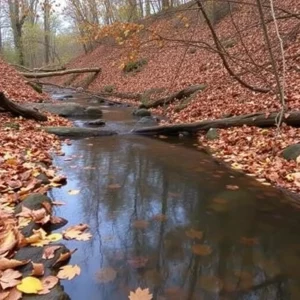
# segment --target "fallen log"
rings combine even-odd
[[[181,100],[181,99],[190,97],[192,95],[197,92],[205,89],[207,85],[201,84],[198,85],[196,85],[188,87],[173,94],[167,97],[162,98],[154,101],[154,102],[147,104],[142,104],[141,106],[147,109],[151,108],[155,108],[160,106],[169,104],[175,101],[176,100]]]
[[[101,70],[101,68],[83,68],[81,69],[69,69],[61,71],[49,72],[38,72],[34,73],[30,72],[18,72],[22,75],[27,78],[43,78],[48,77],[61,76],[69,74],[92,73],[91,72],[99,73]]]
[[[11,113],[16,116],[21,116],[25,118],[32,119],[39,121],[47,121],[47,116],[44,115],[35,110],[21,106],[21,105],[14,103],[7,98],[6,97],[3,92],[0,92],[0,107],[4,109],[3,110]]]
[[[222,119],[202,121],[200,122],[169,125],[149,127],[133,130],[132,132],[136,134],[147,135],[177,135],[182,132],[187,132],[193,134],[199,131],[207,131],[211,128],[219,128],[240,127],[244,125],[262,127],[269,127],[276,126],[276,120],[280,112],[274,112],[270,114],[262,113],[255,113]],[[300,126],[300,111],[293,111],[285,114],[283,118],[283,122],[291,126]]]

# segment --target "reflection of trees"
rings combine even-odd
[[[86,244],[86,264],[94,264],[93,257],[101,257],[97,263],[99,268],[110,265],[118,270],[119,276],[113,284],[113,291],[141,286],[150,288],[155,297],[163,295],[167,289],[175,287],[181,290],[179,299],[217,299],[219,294],[237,299],[247,299],[252,296],[258,299],[286,299],[291,282],[287,278],[300,279],[300,271],[290,272],[284,265],[292,266],[288,258],[283,258],[285,250],[294,258],[295,267],[300,265],[300,246],[294,243],[298,238],[299,221],[293,229],[290,224],[276,216],[281,213],[281,206],[276,207],[266,200],[261,204],[257,202],[256,195],[262,191],[256,186],[254,192],[243,189],[236,191],[224,191],[224,186],[233,182],[241,187],[249,184],[244,177],[238,176],[233,179],[226,175],[219,179],[213,177],[216,171],[222,169],[217,163],[205,162],[206,157],[194,151],[171,147],[159,141],[117,137],[113,138],[90,140],[95,145],[87,147],[84,142],[76,143],[73,147],[73,151],[78,154],[84,154],[84,158],[77,161],[79,168],[75,170],[72,179],[84,186],[79,203],[83,215],[79,218],[90,224],[95,239]],[[204,258],[191,252],[192,243],[204,243],[211,246],[213,250],[212,254]],[[190,227],[205,232],[202,241],[188,239],[184,231]],[[146,266],[132,267],[127,260],[144,257],[149,260]],[[137,229],[132,227],[133,220],[148,220],[150,225],[145,229]],[[154,221],[153,216],[157,214],[166,215],[168,219],[164,222]],[[214,285],[215,278],[222,282],[222,288],[218,290]],[[99,292],[103,297],[109,292],[99,287]],[[241,243],[242,236],[249,240],[249,245]],[[120,189],[108,187],[112,184],[120,184]],[[220,197],[225,203],[213,201]],[[205,282],[207,286],[199,284],[200,278]],[[258,241],[251,244],[251,238]],[[84,169],[87,165],[93,169]]]

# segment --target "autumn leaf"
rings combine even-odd
[[[66,253],[61,253],[59,257],[56,261],[53,266],[56,266],[58,263],[63,262],[64,262],[70,258],[72,254],[76,252],[77,251],[76,247],[74,250],[65,252]]]
[[[136,269],[143,268],[145,267],[149,260],[147,257],[139,256],[131,258],[127,261],[132,267]]]
[[[41,281],[43,289],[37,293],[40,295],[44,295],[50,293],[51,289],[56,286],[59,280],[56,276],[48,276],[44,278]]]
[[[121,187],[121,185],[117,184],[111,184],[107,187],[110,189],[120,189]]]
[[[44,269],[44,265],[41,263],[33,263],[32,261],[32,271],[30,275],[31,276],[36,276],[38,277],[44,275],[45,270]]]
[[[185,232],[186,236],[192,239],[197,239],[201,240],[203,237],[203,232],[201,231],[196,230],[192,229],[189,230]]]
[[[129,296],[129,300],[152,300],[153,298],[153,296],[150,292],[148,288],[144,289],[138,288],[134,291],[135,292],[131,291]]]
[[[6,291],[4,292],[0,292],[0,300],[18,300],[22,299],[22,294],[21,292],[17,290],[18,289],[14,287],[14,288],[11,289],[6,292]],[[3,294],[3,298],[1,297]]]
[[[3,271],[7,269],[13,269],[17,267],[22,266],[28,263],[31,260],[21,260],[23,261],[13,259],[1,258],[0,259],[0,271]]]
[[[116,278],[117,274],[117,273],[113,268],[109,267],[101,269],[100,270],[96,272],[96,280],[101,283],[107,283],[112,281]]]
[[[61,279],[65,279],[70,280],[74,278],[76,276],[80,275],[81,270],[80,270],[79,266],[75,265],[68,265],[61,267],[57,275],[58,278]]]
[[[70,195],[78,195],[80,192],[80,190],[69,190],[68,193]]]
[[[234,191],[239,189],[240,188],[236,185],[226,185],[226,189]]]
[[[75,225],[68,228],[67,230],[63,231],[63,236],[64,238],[69,240],[71,239],[75,239],[81,241],[85,241],[89,240],[92,236],[89,232],[83,232],[90,227],[86,224],[78,224],[80,225]]]
[[[46,235],[46,239],[52,242],[56,242],[62,239],[63,238],[62,234],[58,233],[53,233],[51,234],[47,236]]]
[[[211,254],[212,252],[212,250],[210,246],[202,244],[196,244],[192,246],[192,252],[197,255],[202,256],[206,256]]]
[[[149,226],[149,222],[145,220],[136,220],[132,222],[132,226],[135,228],[140,229],[145,229]]]
[[[50,247],[45,247],[44,250],[42,258],[45,259],[51,259],[55,257],[55,251],[61,248],[61,246],[48,246]]]
[[[0,273],[0,285],[4,290],[8,288],[14,287],[20,283],[20,282],[19,278],[23,275],[18,271],[17,271],[10,269],[8,269]]]
[[[21,283],[17,285],[17,289],[22,292],[26,294],[36,294],[40,291],[43,290],[43,286],[41,281],[38,279],[34,277],[29,276],[22,279]]]

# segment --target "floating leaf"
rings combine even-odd
[[[210,246],[202,244],[196,244],[192,246],[192,252],[197,255],[202,256],[206,256],[211,254],[212,252],[212,250]]]
[[[107,283],[112,281],[116,278],[117,274],[117,273],[113,268],[109,267],[101,269],[95,273],[97,274],[95,275],[98,282],[103,283]]]
[[[144,220],[136,220],[134,221],[133,221],[132,225],[134,228],[141,229],[145,229],[149,226],[149,222]]]
[[[185,232],[186,236],[192,239],[197,239],[201,240],[203,237],[203,232],[201,231],[196,230],[192,229],[189,229],[189,230]]]
[[[36,294],[40,291],[43,290],[42,282],[38,279],[34,277],[29,276],[22,279],[21,283],[17,285],[17,289],[22,292],[26,294]]]
[[[80,190],[69,190],[68,193],[70,195],[78,195],[80,192]]]
[[[64,238],[69,240],[71,239],[75,239],[81,241],[85,241],[89,240],[92,236],[90,233],[84,232],[85,230],[89,228],[90,227],[86,224],[81,224],[73,226],[72,226],[67,229],[68,230],[63,231],[63,236]]]
[[[54,233],[49,235],[45,238],[48,240],[52,242],[56,242],[62,239],[63,238],[62,234],[58,233]]]
[[[78,265],[67,265],[62,267],[61,267],[57,275],[58,278],[61,279],[65,279],[70,280],[74,278],[76,276],[80,275],[81,270],[80,269]]]
[[[148,288],[146,289],[137,288],[134,292],[132,291],[131,291],[129,296],[129,300],[152,300],[153,298],[153,296],[150,292]]]

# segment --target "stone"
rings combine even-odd
[[[153,126],[158,124],[158,118],[151,116],[145,116],[147,117],[143,117],[137,122],[140,124],[148,126]]]
[[[36,210],[40,209],[44,207],[43,204],[44,202],[49,203],[52,207],[52,202],[50,198],[42,194],[36,193],[35,193],[28,196],[20,203],[16,206],[15,211],[16,214],[21,212],[22,208],[22,206],[24,206],[32,210]]]
[[[86,108],[86,112],[88,116],[94,116],[98,117],[102,116],[102,110],[100,108],[92,106],[90,106]]]
[[[114,131],[107,130],[103,130],[91,128],[71,127],[42,127],[42,131],[43,130],[49,133],[54,134],[58,136],[64,137],[83,138],[87,137],[106,136],[116,135],[117,133]]]
[[[282,156],[287,160],[296,160],[300,155],[300,144],[294,144],[289,146],[282,151]]]
[[[104,126],[106,124],[104,120],[102,119],[95,119],[97,120],[88,121],[84,123],[85,125],[92,126]]]
[[[139,108],[141,109],[136,109],[133,113],[134,116],[140,117],[144,117],[151,116],[151,112],[148,110],[144,108]]]
[[[42,184],[46,184],[45,185],[50,183],[50,181],[48,177],[43,173],[40,173],[36,178],[41,181]]]
[[[217,129],[215,128],[210,128],[206,134],[206,139],[211,140],[215,140],[219,138],[219,133]]]

